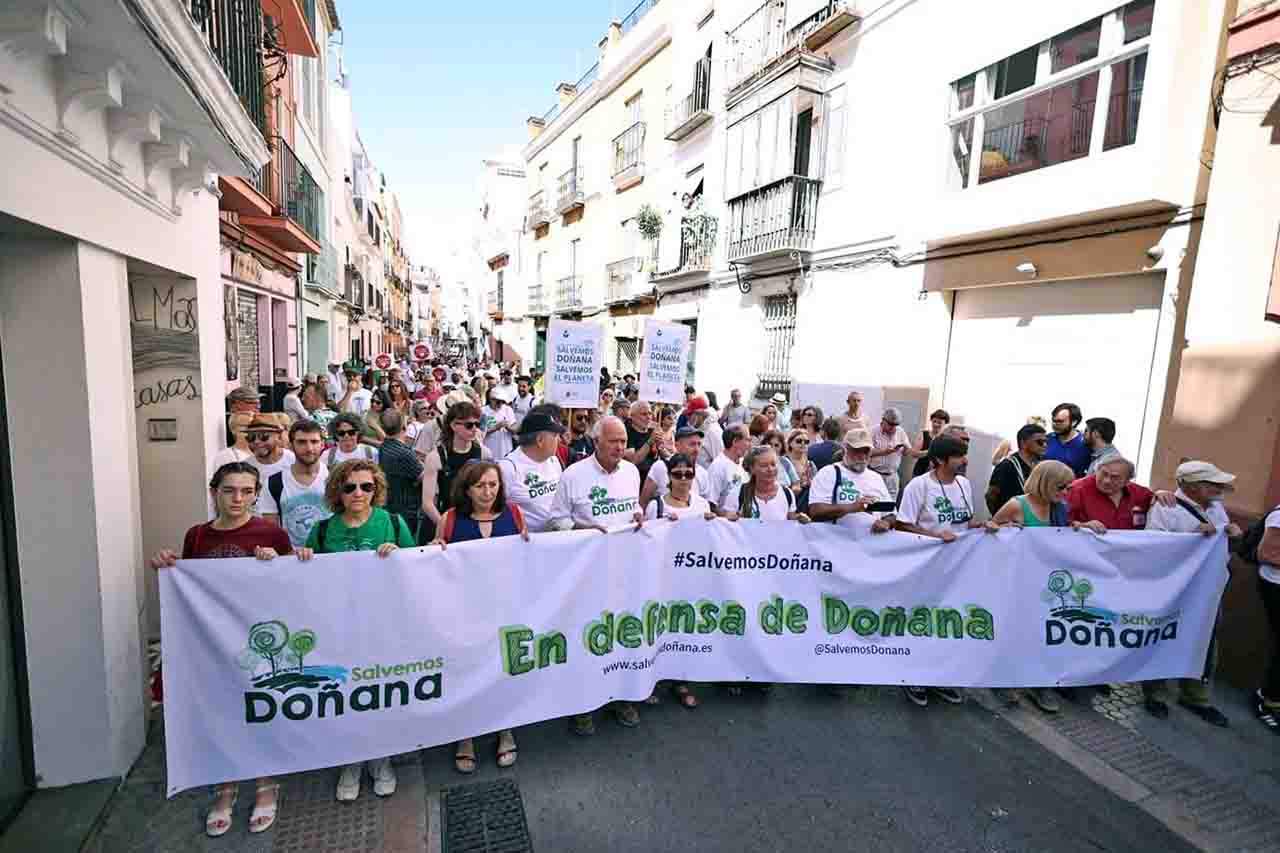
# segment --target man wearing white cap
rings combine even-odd
[[[1231,522],[1221,502],[1224,494],[1232,488],[1236,477],[1205,461],[1186,461],[1176,469],[1177,490],[1173,507],[1154,503],[1147,517],[1146,530],[1182,533],[1199,533],[1209,537],[1224,530],[1231,539],[1242,535],[1240,528]],[[1216,634],[1211,642],[1203,679],[1179,679],[1179,704],[1212,725],[1223,727],[1228,725],[1228,718],[1211,704],[1210,689],[1211,678],[1216,667],[1217,648]],[[1143,681],[1144,705],[1149,713],[1160,719],[1168,717],[1168,707],[1163,698],[1165,681]]]

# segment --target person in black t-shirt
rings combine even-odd
[[[993,470],[985,496],[987,507],[993,515],[1009,500],[1025,493],[1025,483],[1035,465],[1043,459],[1047,444],[1047,434],[1045,428],[1037,424],[1025,424],[1017,433],[1018,451],[1005,458]]]
[[[636,402],[631,406],[630,417],[626,422],[627,440],[627,452],[625,458],[638,467],[642,484],[647,477],[649,470],[658,459],[661,445],[661,434],[653,420],[652,411],[648,403]]]

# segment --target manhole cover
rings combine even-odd
[[[498,781],[446,788],[442,793],[442,844],[444,853],[519,853],[533,850],[521,796],[517,786],[511,779]]]

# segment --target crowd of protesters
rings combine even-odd
[[[815,404],[792,409],[780,392],[752,406],[736,388],[721,407],[715,394],[686,387],[683,406],[653,405],[640,399],[636,376],[602,376],[598,406],[569,410],[541,401],[541,380],[504,365],[402,365],[383,374],[330,364],[329,374],[289,383],[281,414],[260,413],[257,392],[239,388],[228,395],[229,446],[212,461],[212,520],[189,529],[180,554],[164,550],[152,560],[157,569],[181,558],[256,557],[260,560],[362,550],[385,556],[402,547],[427,547],[568,529],[611,530],[687,519],[835,523],[862,535],[911,534],[950,543],[969,528],[1062,527],[1093,535],[1141,529],[1242,537],[1221,505],[1235,478],[1207,461],[1185,460],[1176,468],[1176,492],[1156,492],[1134,481],[1135,466],[1114,444],[1119,426],[1105,416],[1085,419],[1078,405],[1066,402],[1030,419],[996,449],[986,493],[977,494],[966,475],[971,437],[944,409],[930,413],[928,427],[912,438],[891,406],[870,423],[859,391],[849,392],[844,413],[828,416]],[[1280,734],[1280,511],[1265,518],[1251,556],[1259,565],[1259,589],[1274,635],[1270,668],[1255,701],[1256,716],[1270,730]],[[390,756],[341,768],[335,796],[344,801],[357,799],[366,770],[378,797],[393,794],[397,780]],[[1179,681],[1177,702],[1210,724],[1226,727],[1228,720],[1209,700],[1217,643],[1213,643],[1203,678]],[[259,779],[249,829],[260,833],[276,819],[278,784]],[[211,836],[226,833],[239,785],[219,785],[205,828]],[[903,695],[916,706],[964,701],[961,692],[947,686],[905,686]],[[1143,683],[1144,707],[1158,719],[1169,715],[1164,682]],[[1027,687],[1028,699],[1044,713],[1058,712],[1060,688]],[[454,767],[463,774],[477,770],[475,742],[469,738],[455,745]],[[515,733],[497,732],[496,763],[507,768],[517,760]],[[641,717],[633,702],[609,706],[621,726],[637,726]],[[682,707],[698,707],[692,684],[668,685]],[[588,736],[596,730],[592,713],[574,717],[572,731]],[[1004,703],[1017,704],[1018,690],[993,691]]]

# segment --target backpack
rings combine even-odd
[[[1279,505],[1263,515],[1252,523],[1240,539],[1233,543],[1232,549],[1235,554],[1248,562],[1256,565],[1261,563],[1258,550],[1266,531],[1266,524],[1269,517],[1280,509]]]
[[[483,460],[483,454],[482,445],[475,441],[465,461],[454,470],[449,467],[449,454],[444,445],[437,445],[437,452],[440,463],[440,468],[437,472],[437,487],[436,500],[437,510],[442,513],[450,507],[451,493],[453,482],[458,472],[469,462]],[[447,480],[449,486],[448,490],[442,487]]]
[[[283,488],[283,472],[276,472],[269,477],[268,482],[268,490],[275,503],[278,513],[282,518],[283,514],[281,503]]]
[[[327,529],[333,517],[320,520],[316,526],[317,544],[316,553],[326,553],[325,548]],[[393,530],[397,540],[401,531],[408,533],[412,536],[413,532],[409,530],[407,523],[399,514],[388,510],[387,513],[390,517]]]
[[[747,512],[748,507],[743,497],[746,491],[745,485],[740,491],[739,508],[739,515],[745,518],[759,518],[760,515],[758,502],[753,494],[752,496],[750,509],[754,510],[754,515]],[[795,497],[789,488],[779,486],[780,491],[784,493],[789,514],[795,511]]]

